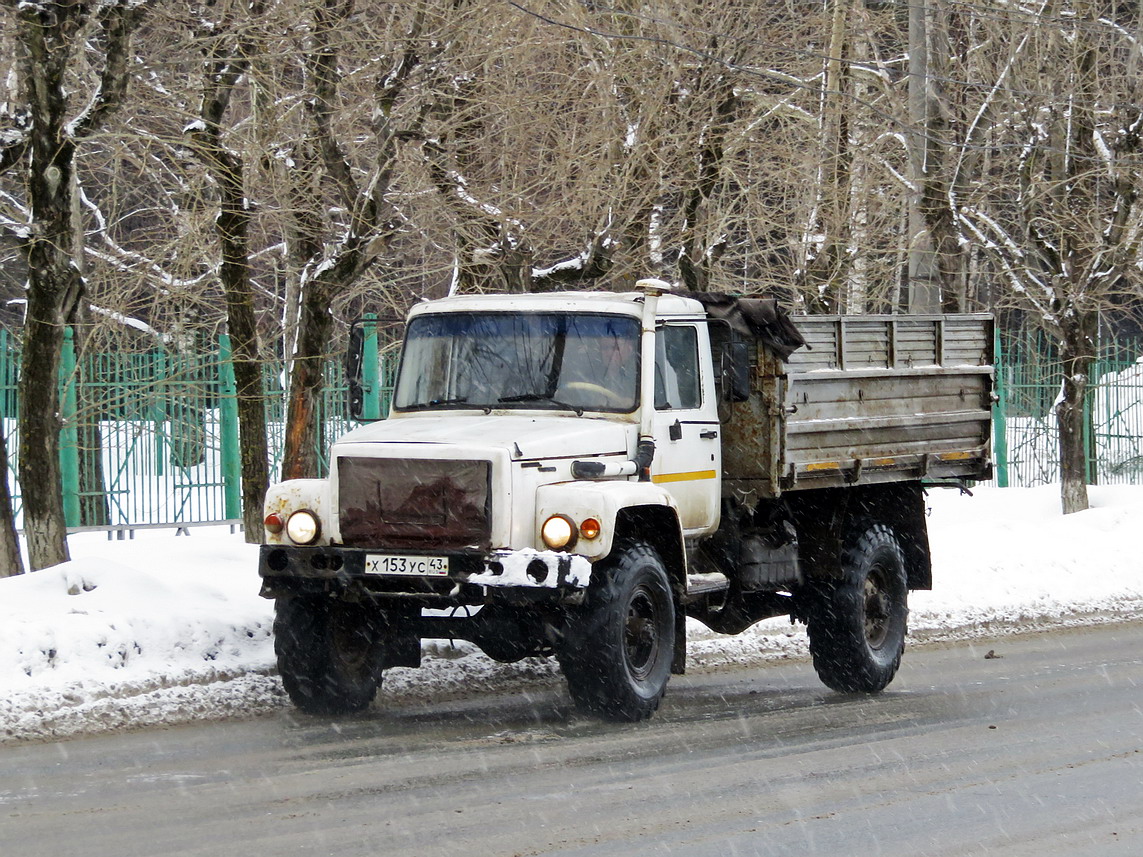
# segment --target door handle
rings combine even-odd
[[[719,436],[716,430],[708,430],[706,431],[700,432],[700,438],[705,439],[715,439]]]

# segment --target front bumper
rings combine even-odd
[[[448,556],[449,575],[367,573],[367,557],[385,556],[386,551],[334,546],[301,547],[262,544],[259,555],[259,574],[262,579],[262,596],[271,598],[301,592],[346,590],[356,588],[380,596],[454,600],[458,603],[478,603],[516,593],[534,596],[581,594],[590,582],[592,564],[584,557],[562,552],[527,549],[484,552],[433,552],[432,557]]]

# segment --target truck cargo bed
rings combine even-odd
[[[989,314],[796,317],[792,320],[808,344],[782,360],[760,343],[751,343],[752,370],[749,399],[732,405],[723,427],[725,491],[734,496],[775,497],[785,491],[924,478],[984,479],[990,476],[990,441],[993,370],[993,320]]]

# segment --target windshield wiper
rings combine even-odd
[[[522,394],[500,397],[498,403],[513,403],[539,401],[544,401],[549,402],[559,407],[575,412],[577,416],[583,416],[583,409],[557,399],[553,396],[539,393],[527,393]]]
[[[440,398],[432,399],[426,402],[420,402],[412,404],[406,407],[413,408],[422,408],[446,405],[463,404],[467,402],[466,396],[451,398]]]

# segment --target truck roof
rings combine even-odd
[[[510,311],[539,312],[602,312],[623,314],[638,317],[642,314],[642,292],[561,291],[546,293],[466,295],[449,297],[416,304],[410,311],[410,317],[424,313]],[[698,301],[673,294],[664,294],[659,298],[657,316],[674,316],[705,317],[705,310]]]

